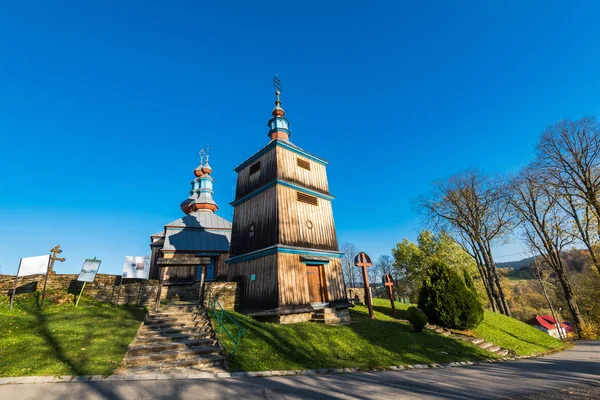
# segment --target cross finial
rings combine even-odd
[[[276,89],[276,93],[275,91],[276,97],[276,103],[275,101],[276,106],[280,106],[281,104],[280,98],[280,94],[282,87],[281,82],[277,75],[277,73],[273,79],[273,85]]]
[[[199,153],[200,157],[200,165],[202,166],[204,163],[205,150],[203,149],[201,149]]]

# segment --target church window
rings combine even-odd
[[[250,175],[252,175],[260,170],[260,161],[258,161],[250,167]]]
[[[300,203],[301,202],[316,206],[318,205],[318,200],[316,197],[312,196],[306,194],[301,192],[297,192],[297,199]]]
[[[299,158],[297,158],[297,165],[302,168],[310,171],[311,170],[310,165],[311,164],[307,161],[303,160]]]

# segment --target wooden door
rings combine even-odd
[[[307,277],[309,293],[309,298],[311,303],[320,303],[324,302],[323,293],[323,287],[321,273],[321,265],[307,265]]]

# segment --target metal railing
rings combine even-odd
[[[213,294],[212,291],[209,291],[210,301],[210,307],[209,307],[218,323],[217,333],[225,332],[228,337],[232,340],[235,345],[230,357],[233,358],[238,348],[239,344],[241,340],[244,336],[244,330],[234,318],[228,313],[225,310],[221,304],[218,300],[218,297]],[[227,327],[224,323],[224,319],[225,320],[233,324],[237,329],[237,333],[234,335]]]

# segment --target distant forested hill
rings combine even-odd
[[[530,257],[528,258],[516,261],[501,262],[497,262],[496,265],[497,268],[501,268],[518,269],[525,267],[528,267],[532,262],[534,257]]]

